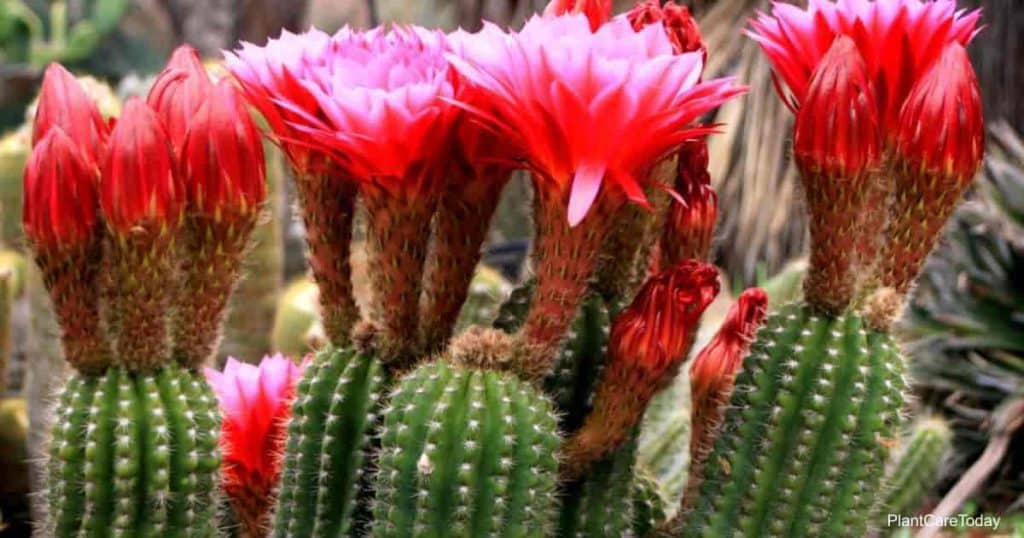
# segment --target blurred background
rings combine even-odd
[[[0,0],[0,280],[0,357],[0,536],[26,536],[32,507],[26,494],[35,476],[25,460],[40,457],[50,390],[64,376],[56,328],[48,313],[48,301],[32,265],[23,255],[20,222],[22,169],[29,150],[31,107],[45,65],[59,61],[80,76],[107,116],[117,116],[122,99],[144,92],[175,46],[190,42],[208,59],[214,77],[220,53],[242,40],[260,43],[284,29],[300,31],[312,25],[330,32],[346,24],[363,28],[387,21],[411,22],[431,27],[477,29],[483,19],[515,27],[547,2],[537,0]],[[1024,513],[1024,138],[1024,4],[1019,0],[962,0],[961,8],[983,7],[985,28],[970,48],[981,83],[990,128],[988,156],[980,176],[927,269],[901,329],[911,356],[915,399],[910,413],[940,416],[953,429],[953,442],[927,494],[914,510],[1010,514]],[[699,19],[709,53],[706,77],[734,74],[751,87],[750,95],[718,110],[710,120],[723,124],[722,133],[710,139],[711,173],[721,201],[715,258],[734,293],[751,284],[770,287],[773,299],[783,300],[798,293],[806,242],[798,181],[788,153],[791,116],[772,88],[770,70],[756,45],[740,33],[755,10],[767,7],[765,0],[684,0]],[[221,354],[253,361],[274,350],[300,357],[318,344],[316,287],[306,277],[301,224],[295,220],[286,168],[279,154],[268,152],[271,192],[267,218],[248,257],[246,277],[234,299],[237,305],[230,317]],[[499,304],[519,280],[530,237],[529,184],[522,177],[508,186],[461,323],[489,322]],[[998,532],[1024,532],[1024,519],[1016,517]],[[353,262],[357,280],[365,277],[358,254]],[[634,0],[616,0],[616,12],[628,10]],[[668,404],[686,409],[686,395]]]

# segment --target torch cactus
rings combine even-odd
[[[974,33],[978,14],[957,11],[950,0],[813,1],[807,10],[778,6],[752,26],[788,92],[784,97],[796,112],[795,157],[804,179],[813,243],[803,300],[770,308],[763,290],[744,291],[717,334],[690,367],[693,402],[690,476],[682,499],[665,499],[661,485],[636,464],[639,429],[654,396],[673,382],[691,352],[702,314],[719,292],[719,273],[709,261],[718,209],[704,137],[715,130],[697,122],[709,111],[746,91],[729,78],[705,80],[703,42],[687,9],[646,1],[625,16],[611,17],[608,0],[555,1],[516,32],[486,24],[478,33],[445,33],[409,26],[282,35],[263,46],[244,44],[225,61],[237,84],[199,82],[188,54],[177,54],[147,104],[131,101],[113,133],[80,110],[74,138],[55,132],[42,138],[26,180],[41,195],[74,188],[73,224],[27,206],[26,218],[65,329],[69,360],[83,373],[71,381],[54,450],[56,528],[89,531],[108,524],[122,533],[208,533],[209,488],[210,432],[216,429],[212,400],[186,379],[208,358],[264,191],[258,140],[236,92],[260,113],[294,169],[327,343],[297,378],[297,369],[230,364],[224,373],[210,373],[224,411],[225,485],[247,536],[863,536],[901,418],[904,360],[888,329],[940,227],[979,163],[981,134],[976,82],[963,48]],[[492,327],[455,328],[499,193],[516,167],[532,172],[535,231],[531,279],[511,296]],[[363,313],[354,299],[350,263],[353,211],[364,207],[372,299]],[[158,173],[141,174],[139,156],[147,146]],[[177,274],[180,286],[158,286],[157,275]],[[79,149],[82,140],[93,140],[107,158]],[[88,486],[100,471],[111,473],[101,489]],[[182,429],[181,415],[207,430]],[[57,184],[57,170],[78,180]]]
[[[33,131],[34,147],[25,174],[24,228],[52,300],[68,362],[76,370],[60,396],[50,446],[47,536],[212,536],[217,533],[218,447],[219,414],[215,397],[197,369],[216,345],[223,308],[237,274],[238,260],[259,213],[264,191],[260,137],[234,86],[226,83],[214,87],[196,83],[207,76],[189,67],[198,64],[194,51],[183,47],[161,75],[150,101],[130,100],[112,129],[70,74],[56,64],[47,69]]]

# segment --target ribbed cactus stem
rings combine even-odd
[[[903,359],[889,335],[866,330],[863,320],[853,312],[836,317],[818,315],[812,306],[792,304],[772,315],[759,333],[739,375],[722,430],[706,463],[697,498],[684,500],[683,536],[757,535],[858,537],[867,535],[871,503],[877,493],[883,466],[899,425],[903,389]]]
[[[426,193],[398,192],[386,190],[382,187],[363,183],[361,190],[367,216],[368,275],[373,286],[371,317],[377,329],[373,344],[380,360],[389,367],[401,369],[413,366],[417,357],[420,296],[430,233],[430,223],[438,203],[437,197]]]
[[[551,532],[558,503],[555,493],[557,474],[556,450],[560,441],[554,411],[541,393],[507,373],[452,366],[442,361],[417,367],[397,384],[384,416],[378,472],[376,476],[373,535],[380,537],[431,536],[543,536]]]
[[[99,373],[111,363],[111,349],[101,325],[100,304],[101,300],[100,283],[101,250],[98,244],[50,255],[39,250],[35,256],[44,283],[52,302],[54,315],[61,329],[61,335],[65,358],[74,368],[83,373]]]
[[[208,363],[218,349],[221,338],[221,329],[226,313],[227,302],[240,276],[241,256],[248,240],[251,229],[251,221],[248,229],[231,227],[226,229],[198,215],[191,215],[186,218],[181,246],[180,285],[181,292],[176,299],[172,327],[173,357],[186,367],[197,368]]]
[[[556,536],[570,538],[586,538],[594,536],[609,537],[629,536],[634,524],[634,471],[636,455],[636,435],[631,435],[623,445],[596,463],[588,473],[579,480],[563,484],[565,500],[559,518],[559,527]]]
[[[588,283],[596,268],[601,248],[614,220],[610,217],[620,205],[610,196],[599,197],[585,218],[575,226],[570,226],[566,198],[559,192],[543,188],[536,188],[534,201],[536,230],[533,253],[536,284],[525,320],[518,333],[524,344],[526,354],[522,369],[531,379],[540,379],[549,373],[558,354],[563,339],[568,331],[587,292]]]
[[[631,494],[633,501],[633,535],[639,538],[643,538],[650,535],[668,520],[666,508],[669,504],[658,480],[649,472],[637,464],[634,469],[633,488]]]
[[[886,514],[913,515],[917,512],[928,491],[939,479],[938,472],[943,459],[951,447],[953,434],[949,426],[941,417],[928,417],[916,423],[898,451],[885,478],[882,496],[877,502],[873,519],[880,526],[886,526],[885,520]]]
[[[288,432],[277,512],[274,520],[273,537],[307,537],[357,535],[361,524],[354,516],[358,503],[363,501],[359,495],[364,480],[366,453],[371,446],[372,434],[384,385],[384,375],[380,363],[372,358],[347,349],[329,348],[317,354],[297,385]]]
[[[353,180],[333,174],[297,174],[295,183],[305,229],[308,248],[308,261],[315,280],[320,289],[321,316],[328,339],[335,345],[343,345],[349,342],[351,330],[360,317],[359,309],[354,296],[351,277],[350,250],[357,188]]]
[[[60,419],[54,424],[48,482],[51,511],[48,530],[56,537],[87,536],[171,536],[204,537],[216,535],[216,476],[219,463],[216,433],[219,420],[214,399],[204,381],[195,374],[171,365],[150,374],[134,373],[122,368],[111,369],[101,376],[74,376],[69,381],[56,412]]]
[[[503,188],[509,177],[507,167],[484,167],[479,177],[473,176],[464,181],[452,181],[442,195],[439,210],[433,219],[432,246],[425,273],[421,310],[421,347],[428,352],[440,351],[451,335],[469,291],[475,268],[481,257],[481,248],[487,234],[490,220],[496,209]]]

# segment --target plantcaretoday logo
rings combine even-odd
[[[1001,520],[1001,516],[960,514],[952,516],[937,516],[932,514],[915,516],[909,516],[891,513],[887,515],[886,527],[919,528],[931,527],[978,528],[997,529]]]

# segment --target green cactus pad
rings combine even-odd
[[[505,373],[461,368],[438,362],[418,367],[398,383],[385,414],[376,479],[373,536],[380,538],[418,536],[472,537],[481,536],[504,537],[541,536],[549,534],[558,506],[556,487],[558,464],[556,455],[560,442],[555,415],[548,399],[527,384]]]
[[[951,446],[953,434],[949,427],[943,419],[936,417],[921,420],[915,424],[909,436],[901,446],[885,479],[883,494],[876,506],[874,521],[881,526],[885,524],[885,514],[911,515],[916,514],[929,488],[939,479],[938,471],[944,456]]]
[[[736,387],[722,429],[707,463],[697,497],[690,501],[682,536],[719,536],[865,537],[872,503],[878,492],[883,468],[893,439],[897,434],[904,388],[904,360],[890,336],[868,330],[859,315],[848,313],[836,318],[818,315],[802,304],[790,304],[771,316],[759,333],[736,380]]]
[[[385,380],[381,365],[377,360],[350,349],[328,348],[317,355],[297,385],[297,397],[293,405],[284,466],[273,535],[283,537],[343,536],[357,533],[355,510],[361,501],[360,490],[364,483],[363,474]]]
[[[48,479],[50,510],[48,535],[59,537],[195,537],[216,535],[215,494],[220,460],[217,445],[220,424],[216,400],[202,376],[172,364],[151,374],[130,373],[123,369],[111,369],[99,376],[73,376],[68,382],[56,410],[57,418],[52,433]]]

